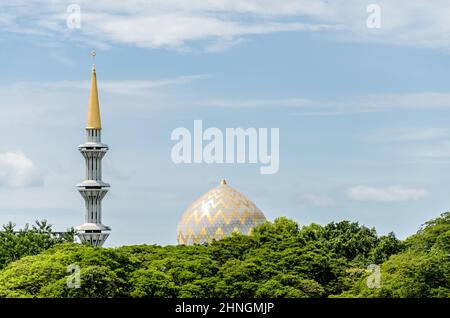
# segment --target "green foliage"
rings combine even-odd
[[[396,255],[391,256],[388,260],[381,265],[380,271],[381,275],[380,288],[368,288],[366,281],[368,274],[364,275],[354,283],[351,289],[340,296],[347,297],[404,297],[413,298],[436,297],[450,297],[450,213],[443,214],[438,218],[428,222],[414,235],[408,238],[405,242],[406,249]]]
[[[1,269],[10,262],[17,260],[24,256],[38,254],[43,251],[50,248],[56,244],[64,242],[74,242],[75,231],[71,229],[64,234],[64,236],[56,236],[51,227],[46,220],[41,221],[36,221],[34,225],[30,228],[27,223],[24,229],[21,229],[15,232],[15,225],[10,222],[6,225],[4,225],[0,231],[0,269]]]
[[[403,242],[396,239],[393,233],[379,237],[374,230],[346,221],[321,226],[316,224],[301,227],[295,222],[282,217],[271,223],[267,222],[255,228],[250,236],[234,234],[230,237],[209,244],[190,246],[173,246],[141,245],[116,248],[97,248],[54,240],[48,229],[38,227],[24,232],[23,237],[28,235],[33,239],[16,241],[22,236],[5,227],[0,245],[0,250],[9,254],[0,254],[7,266],[0,271],[0,297],[231,297],[272,297],[446,297],[450,297],[450,214],[446,213],[439,218],[426,223],[417,233]],[[369,288],[367,266],[374,263],[381,265],[381,288]],[[67,270],[73,266],[79,266],[80,287],[76,289],[66,283],[73,281],[74,273]]]
[[[128,260],[113,251],[99,249],[71,243],[59,244],[59,245],[36,256],[28,256],[10,264],[0,273],[0,286],[0,297],[103,297],[122,296],[121,289],[125,285],[124,274]],[[80,289],[68,288],[66,282],[71,273],[68,273],[68,267],[74,263],[81,268],[80,276],[84,280]]]

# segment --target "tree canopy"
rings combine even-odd
[[[428,222],[414,235],[403,241],[398,240],[393,233],[379,237],[375,230],[348,221],[334,222],[324,226],[313,224],[301,227],[295,222],[286,218],[279,218],[272,222],[267,222],[255,228],[250,236],[234,234],[230,237],[204,245],[184,246],[135,245],[116,248],[98,248],[57,240],[48,234],[45,239],[40,236],[39,226],[23,231],[32,238],[27,240],[6,227],[0,236],[0,264],[6,265],[0,272],[0,297],[245,297],[450,297],[450,213],[444,213],[440,217]],[[372,263],[380,266],[380,287],[370,288],[367,280],[371,274],[367,269]],[[75,279],[74,275],[78,275],[80,284],[75,288],[67,282]],[[80,269],[76,273],[70,270],[71,266]]]
[[[46,220],[42,221],[37,221],[31,227],[27,224],[23,229],[15,230],[16,225],[11,222],[3,226],[0,230],[0,270],[10,262],[20,259],[22,256],[33,255],[37,254],[56,245],[56,244],[64,242],[74,242],[75,231],[71,229],[61,235],[57,235],[52,229],[51,225],[48,224]]]

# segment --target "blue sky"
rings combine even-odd
[[[11,221],[21,225],[45,218],[58,230],[83,223],[84,203],[74,186],[84,178],[84,162],[76,147],[84,141],[84,129],[92,58],[88,52],[97,50],[96,64],[103,125],[103,141],[111,147],[104,161],[104,180],[113,187],[103,202],[103,221],[114,229],[107,246],[142,243],[175,244],[177,221],[189,204],[224,178],[258,205],[269,219],[286,216],[303,224],[350,220],[378,229],[380,235],[392,231],[402,238],[415,232],[422,223],[449,209],[450,127],[449,31],[450,4],[442,1],[293,1],[193,1],[95,1],[2,1],[0,7],[0,223]],[[175,165],[171,160],[171,132],[179,126],[192,130],[194,119],[202,119],[204,127],[233,128],[237,127],[280,128],[280,171],[272,175],[260,175],[258,164],[211,164]],[[381,29],[367,29],[367,4],[375,2],[381,6]],[[81,8],[81,27],[73,29],[66,27],[67,7],[75,2]]]

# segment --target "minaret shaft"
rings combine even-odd
[[[95,68],[92,69],[91,91],[89,100],[88,117],[86,128],[86,142],[78,147],[79,150],[85,159],[86,180],[76,186],[85,201],[85,223],[77,227],[78,235],[82,242],[95,246],[102,246],[109,235],[110,228],[102,224],[102,200],[109,189],[109,184],[102,182],[102,160],[108,150],[108,146],[101,142],[101,128]]]

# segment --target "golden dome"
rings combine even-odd
[[[177,235],[178,244],[183,244],[187,245],[196,244],[201,244],[206,242],[210,242],[214,239],[218,240],[229,235],[233,232],[239,232],[243,234],[250,234],[252,228],[267,220],[261,210],[252,202],[239,192],[227,185],[226,181],[222,178],[220,185],[210,190],[193,203],[184,213],[178,226]]]

